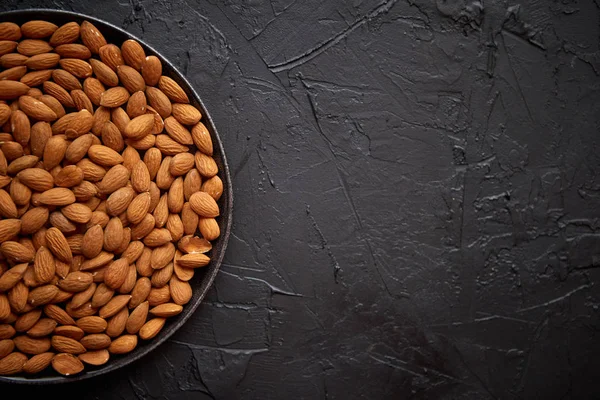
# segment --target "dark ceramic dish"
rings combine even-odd
[[[59,26],[71,21],[81,22],[87,20],[93,23],[102,33],[109,43],[119,45],[127,39],[135,39],[141,44],[147,55],[155,55],[161,60],[163,67],[163,75],[169,76],[179,83],[186,92],[192,104],[198,108],[203,114],[202,122],[206,125],[212,137],[214,148],[214,157],[219,168],[219,175],[223,182],[224,192],[218,203],[222,214],[218,219],[222,235],[214,242],[210,255],[212,260],[209,266],[196,271],[194,278],[190,282],[193,289],[193,296],[190,302],[184,306],[184,310],[180,315],[167,319],[167,323],[160,333],[154,338],[148,341],[139,341],[138,346],[133,352],[122,356],[112,356],[108,363],[103,366],[95,368],[87,365],[83,373],[70,377],[62,377],[49,368],[43,373],[34,377],[19,376],[5,377],[0,377],[0,381],[21,384],[49,384],[79,381],[104,374],[116,370],[137,360],[156,348],[170,337],[177,329],[181,327],[194,312],[205,296],[213,282],[222,261],[229,237],[232,217],[232,207],[233,203],[231,181],[223,146],[212,120],[201,99],[181,73],[165,58],[142,40],[115,26],[99,19],[78,13],[57,10],[39,9],[31,9],[0,13],[0,22],[13,22],[19,24],[36,19],[49,21]]]

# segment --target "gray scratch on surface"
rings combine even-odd
[[[550,305],[554,304],[566,299],[576,293],[584,289],[591,287],[591,284],[584,284],[570,291],[565,294],[558,297],[542,303],[532,306],[518,310],[517,312],[524,312],[540,308],[546,307]]]
[[[332,251],[330,246],[322,231],[319,227],[314,217],[310,213],[310,206],[306,204],[306,213],[311,221],[313,227],[317,233],[320,239],[321,243],[321,248],[327,250],[328,255],[332,261],[333,265],[334,273],[333,271],[335,283],[338,283],[338,275],[341,270],[341,268],[335,256]]]
[[[369,21],[369,20],[389,11],[398,0],[387,0],[374,9],[366,15],[344,30],[318,46],[310,50],[305,53],[285,62],[268,66],[270,70],[274,73],[285,71],[299,66],[313,59],[338,43],[354,31]]]

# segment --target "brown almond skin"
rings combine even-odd
[[[78,355],[78,358],[85,363],[91,365],[98,366],[103,365],[108,362],[110,357],[110,353],[105,349],[102,350],[88,351],[85,353]]]
[[[137,345],[138,341],[136,335],[124,335],[120,337],[112,341],[112,342],[108,349],[110,353],[115,354],[125,354],[130,352],[134,350]]]
[[[75,355],[66,353],[61,353],[54,356],[51,363],[54,370],[61,374],[66,376],[75,375],[83,371],[84,367],[82,363]]]

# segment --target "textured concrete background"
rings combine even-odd
[[[236,206],[233,231],[225,263],[207,300],[170,341],[139,362],[105,377],[67,386],[44,388],[19,388],[25,393],[99,399],[527,399],[598,398],[600,394],[600,309],[600,198],[600,97],[600,0],[416,0],[74,1],[2,1],[0,10],[33,7],[61,8],[95,15],[138,35],[176,64],[200,92],[220,131],[232,169]]]

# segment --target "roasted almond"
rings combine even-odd
[[[31,57],[25,62],[25,66],[31,70],[43,70],[55,67],[59,63],[60,55],[53,53],[42,53],[44,54],[39,54]]]
[[[100,193],[107,195],[115,191],[120,188],[125,186],[129,179],[130,172],[127,168],[122,165],[115,165],[105,174],[98,186]]]
[[[43,89],[44,93],[53,97],[60,102],[62,106],[70,108],[74,108],[74,103],[69,93],[62,87],[56,83],[49,81],[44,81],[43,84]],[[0,81],[0,90],[2,86]],[[1,89],[0,93],[2,93]]]
[[[102,140],[104,145],[109,148],[119,153],[123,151],[125,145],[123,137],[121,133],[115,124],[110,121],[107,121],[102,129]],[[120,158],[123,155],[119,154]]]
[[[148,315],[149,305],[147,301],[144,301],[132,310],[128,318],[126,325],[126,329],[129,334],[136,334],[145,323]]]
[[[53,121],[57,119],[56,113],[42,102],[30,96],[21,96],[19,99],[19,105],[21,110],[30,117],[36,119],[40,121]]]
[[[112,87],[118,86],[119,79],[115,71],[103,62],[99,60],[94,59],[90,59],[90,63],[92,67],[94,74],[99,81],[103,84]]]
[[[119,107],[127,102],[129,98],[129,92],[123,87],[118,86],[109,89],[102,93],[100,100],[100,105],[105,107],[112,108]]]
[[[112,44],[108,44],[100,47],[99,52],[100,59],[113,70],[116,71],[118,66],[123,65],[124,61],[122,56],[121,51],[116,45]]]
[[[158,84],[159,89],[172,101],[175,103],[189,103],[189,99],[187,95],[180,85],[171,78],[164,75],[160,77]]]
[[[175,253],[175,246],[170,242],[161,246],[155,247],[152,252],[150,264],[153,269],[160,269],[165,267],[173,260]]]
[[[50,339],[46,338],[32,338],[24,335],[22,336],[17,336],[13,338],[14,343],[18,350],[26,354],[33,354],[31,355],[40,354],[46,352],[50,349],[51,346]]]
[[[75,165],[69,165],[61,169],[56,176],[54,180],[55,185],[61,187],[70,188],[78,185],[82,183],[84,178],[84,173],[80,168]],[[69,150],[70,144],[67,150]],[[66,158],[66,151],[65,156]]]
[[[186,175],[184,182],[184,195],[187,202],[193,193],[201,190],[202,179],[197,169],[191,169]]]
[[[144,79],[140,73],[135,69],[129,66],[125,65],[119,65],[117,68],[117,74],[120,81],[127,90],[132,94],[138,91],[144,91],[146,86]]]
[[[93,54],[98,54],[101,47],[107,44],[106,40],[102,34],[93,24],[88,21],[84,21],[81,25],[81,31],[80,33],[83,44],[90,49]]]
[[[220,228],[215,218],[205,218],[201,217],[199,220],[198,225],[200,232],[204,238],[209,241],[214,240],[220,236]]]
[[[4,257],[13,263],[20,263],[29,262],[33,261],[35,255],[33,251],[29,248],[15,241],[4,241],[0,246],[0,251]]]
[[[21,226],[20,233],[24,235],[29,235],[34,233],[41,229],[45,225],[48,220],[49,214],[49,210],[45,207],[36,207],[29,209],[26,213],[21,216]]]
[[[137,335],[124,335],[112,341],[108,349],[109,352],[113,354],[125,354],[130,352],[134,350],[137,345]]]
[[[70,220],[76,223],[81,224],[85,224],[91,219],[92,213],[91,209],[85,205],[80,203],[75,203],[65,207],[61,210],[63,214]]]
[[[47,53],[53,50],[53,49],[49,43],[43,40],[33,39],[24,39],[19,42],[17,46],[17,50],[19,53],[29,57],[44,53]]]
[[[10,22],[2,22],[0,25],[0,40],[9,40],[14,41],[19,40],[22,36],[21,30],[18,24]]]
[[[101,81],[93,77],[89,77],[84,80],[83,85],[83,89],[86,94],[92,103],[96,106],[100,106],[100,102],[102,94],[106,90],[104,86]]]
[[[48,247],[57,258],[62,261],[69,263],[71,263],[73,259],[72,253],[65,237],[59,229],[52,227],[47,230],[45,236]]]
[[[139,161],[132,167],[131,178],[131,182],[133,189],[139,193],[141,193],[149,190],[150,184],[151,179],[149,169],[144,161]],[[15,215],[16,213],[16,206],[15,208]],[[160,152],[159,155],[160,158]]]
[[[130,118],[134,118],[146,114],[147,106],[147,102],[146,97],[143,91],[139,91],[132,94],[129,99],[127,104],[126,111]]]
[[[27,331],[27,335],[34,338],[38,338],[47,336],[51,334],[54,330],[57,325],[56,321],[50,318],[41,318],[34,326]]]
[[[113,316],[126,306],[132,296],[128,295],[117,295],[110,300],[107,304],[100,308],[99,312],[99,316],[106,319]]]
[[[180,153],[189,151],[189,147],[183,145],[173,140],[169,135],[161,134],[156,136],[155,146],[160,150],[162,154],[168,156],[172,156]]]
[[[75,22],[69,22],[59,27],[52,35],[48,43],[52,46],[60,46],[58,45],[73,43],[79,38],[80,30],[79,24]]]
[[[127,186],[116,190],[110,195],[106,201],[106,210],[109,215],[113,216],[117,216],[121,214],[126,211],[129,205],[135,196],[135,190],[131,187]]]
[[[75,375],[83,371],[84,367],[81,361],[75,355],[67,353],[62,353],[55,355],[51,362],[53,369],[62,375],[67,376]],[[82,345],[79,346],[83,347]]]
[[[124,258],[120,258],[109,265],[105,274],[104,282],[109,288],[113,289],[117,289],[124,283],[128,273],[128,260]]]
[[[145,91],[148,103],[163,119],[169,117],[172,112],[172,107],[171,102],[167,96],[159,89],[151,86],[147,86]]]
[[[197,124],[201,120],[202,116],[201,112],[195,107],[189,104],[176,103],[172,105],[172,115],[177,121],[183,125],[193,125]]]
[[[59,45],[53,50],[63,58],[76,58],[84,60],[88,60],[91,56],[91,51],[85,46],[80,44],[73,43],[69,44],[65,44]]]
[[[124,42],[121,46],[121,52],[124,60],[126,64],[134,68],[139,71],[142,66],[146,56],[144,51],[140,44],[136,40],[129,39]],[[17,39],[10,39],[8,40],[19,40]]]
[[[93,280],[92,274],[88,272],[76,271],[68,274],[66,278],[59,280],[58,285],[62,290],[73,293],[80,292],[85,290],[92,284]]]
[[[154,117],[150,114],[144,114],[134,118],[129,121],[125,127],[124,134],[127,138],[134,140],[138,140],[143,138],[151,133],[154,126]]]
[[[123,163],[123,157],[117,152],[109,147],[101,145],[92,145],[88,150],[88,155],[93,162],[99,165],[106,167],[111,167],[115,165]]]
[[[27,355],[17,352],[13,352],[0,360],[0,375],[14,375],[22,372],[24,366],[28,359]]]
[[[51,281],[54,276],[56,272],[56,267],[54,257],[52,253],[46,247],[42,246],[37,251],[35,255],[34,265],[34,269],[36,280],[41,283],[47,283]]]

